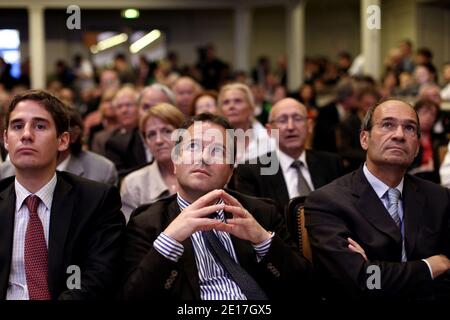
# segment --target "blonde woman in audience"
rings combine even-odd
[[[153,202],[163,197],[176,193],[177,189],[177,184],[173,169],[173,163],[171,157],[171,153],[174,143],[171,139],[172,132],[181,126],[184,120],[184,116],[180,110],[171,104],[165,103],[159,103],[148,110],[142,118],[140,124],[140,132],[144,138],[144,140],[151,152],[154,156],[155,160],[152,164],[146,166],[127,175],[123,180],[121,186],[122,210],[128,223],[128,221],[133,210],[143,204]]]
[[[261,123],[254,119],[254,115],[255,105],[254,98],[249,87],[247,85],[239,83],[232,83],[222,87],[219,94],[218,104],[219,106],[219,113],[223,115],[237,131],[237,145],[236,164],[243,163],[247,160],[256,158],[260,155],[266,154],[274,148],[266,130]],[[245,140],[243,137],[240,133],[245,133]]]

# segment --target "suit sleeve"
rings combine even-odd
[[[431,293],[432,280],[426,263],[420,260],[410,261],[405,263],[374,260],[365,261],[363,257],[358,253],[351,252],[348,246],[348,237],[355,239],[350,221],[345,220],[345,209],[338,205],[332,195],[326,193],[321,189],[309,195],[305,205],[305,217],[313,255],[313,261],[328,295],[338,299],[396,298],[427,299]]]
[[[123,215],[120,210],[121,206],[120,197],[117,188],[113,187],[109,187],[104,193],[102,198],[93,214],[86,230],[86,244],[87,251],[84,257],[83,265],[81,268],[81,289],[68,290],[62,293],[59,298],[63,300],[84,299],[94,299],[106,297],[111,297],[117,289],[118,277],[120,273],[121,255],[122,244],[125,226]]]
[[[125,268],[125,276],[123,286],[121,293],[121,298],[138,300],[154,298],[163,298],[168,296],[173,291],[174,287],[173,283],[180,276],[180,262],[175,262],[164,257],[153,247],[153,243],[161,231],[157,228],[141,220],[139,216],[135,217],[135,212],[132,217],[127,227],[127,231],[124,254]]]

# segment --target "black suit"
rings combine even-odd
[[[336,103],[334,102],[323,107],[319,108],[319,112],[317,117],[315,126],[314,130],[313,145],[313,149],[318,150],[332,152],[337,152],[337,139],[336,132],[340,122],[339,114]]]
[[[153,247],[153,243],[160,233],[176,218],[180,211],[175,195],[151,204],[142,206],[135,210],[128,225],[124,258],[126,269],[126,277],[122,295],[126,299],[143,299],[162,298],[192,300],[200,300],[200,295],[199,277],[193,247],[190,237],[182,242],[184,249],[183,256],[176,262],[166,259]],[[276,231],[269,251],[262,261],[257,263],[254,250],[250,242],[231,236],[237,257],[240,264],[258,283],[270,298],[279,299],[303,295],[310,296],[309,285],[311,271],[309,262],[304,258],[296,254],[291,247],[286,244],[287,236],[282,219],[271,202],[246,196],[230,191],[267,231]]]
[[[91,299],[102,298],[113,294],[114,286],[118,276],[119,269],[121,244],[125,225],[123,216],[120,210],[121,204],[119,193],[117,188],[87,180],[65,172],[57,172],[57,182],[53,197],[50,220],[50,225],[48,245],[48,281],[52,299]],[[14,176],[0,181],[0,299],[6,299],[13,247],[15,208],[16,196],[14,186]],[[78,265],[81,270],[81,289],[67,290],[66,281],[71,274],[66,273],[69,265]]]
[[[5,148],[4,149],[4,144],[2,143],[0,143],[0,156],[2,160],[5,160],[6,156],[7,156],[7,152]]]
[[[268,159],[272,154],[268,154],[265,158],[260,158],[257,164],[243,164],[238,166],[233,177],[232,187],[239,192],[253,196],[268,198],[272,199],[276,204],[280,212],[284,212],[284,210],[289,201],[289,195],[285,179],[281,167],[279,167],[275,175],[261,175],[261,169],[271,164],[263,165],[260,163],[268,163]],[[306,150],[306,161],[313,185],[315,189],[319,188],[337,178],[341,175],[342,171],[341,163],[337,155],[330,153],[311,150]]]
[[[405,245],[408,263],[401,263],[402,243],[401,232],[366,178],[361,168],[312,193],[308,198],[305,205],[306,226],[308,230],[313,254],[313,262],[327,297],[340,299],[391,298],[408,299],[428,299],[433,297],[435,285],[445,283],[445,276],[433,281],[426,263],[420,260],[438,254],[444,254],[450,258],[450,232],[449,228],[450,202],[450,194],[448,190],[440,186],[410,175],[405,176],[402,197],[405,228]],[[374,271],[366,269],[372,264],[380,267],[380,290],[368,290],[367,281]],[[359,253],[352,253],[348,247],[347,237],[351,238],[361,245],[368,258],[366,262]],[[447,294],[450,292],[447,281]]]
[[[137,127],[129,131],[120,128],[113,131],[111,135],[108,139],[105,146],[105,156],[115,164],[120,178],[137,169],[147,164],[146,154],[142,139]]]

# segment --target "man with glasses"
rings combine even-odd
[[[123,256],[126,269],[123,297],[127,299],[155,299],[161,298],[191,300],[239,300],[294,299],[310,295],[311,266],[305,258],[297,254],[287,242],[288,236],[281,218],[272,202],[250,197],[223,189],[233,172],[235,148],[232,128],[224,118],[210,114],[201,114],[187,121],[182,127],[183,131],[176,143],[174,164],[178,187],[177,194],[148,205],[137,208],[132,215],[128,226],[126,243]]]
[[[369,109],[363,122],[360,137],[361,146],[367,151],[366,162],[361,168],[312,193],[308,198],[305,205],[306,226],[309,233],[314,263],[326,297],[339,300],[382,299],[420,300],[425,299],[449,299],[450,239],[450,194],[448,189],[405,173],[419,151],[420,128],[418,116],[412,106],[403,101],[391,99]]]
[[[258,159],[254,159],[245,164],[238,166],[234,177],[234,188],[240,192],[254,196],[270,198],[275,201],[281,213],[291,198],[298,196],[306,196],[312,191],[332,181],[340,175],[342,170],[340,161],[337,155],[329,153],[305,149],[311,130],[311,121],[307,116],[307,110],[305,106],[293,98],[286,98],[281,100],[272,107],[266,127],[269,133],[276,141],[276,151]],[[275,168],[271,172],[263,170],[269,167]]]

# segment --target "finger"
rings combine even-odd
[[[229,205],[225,205],[224,210],[228,212],[232,213],[233,217],[248,218],[250,215],[247,210],[242,207],[231,206]]]
[[[195,223],[194,221],[195,226],[195,230],[200,231],[208,231],[217,228],[221,225],[224,224],[222,221],[216,219],[204,218],[198,218],[200,219],[195,219]]]
[[[354,247],[358,247],[362,249],[362,247],[360,247],[360,246],[357,242],[350,238],[348,238],[349,243],[353,245]]]
[[[224,210],[225,205],[222,203],[223,204],[218,204],[209,206],[195,210],[191,210],[189,214],[193,217],[204,217],[209,215],[215,212],[222,210]]]
[[[218,189],[211,191],[201,197],[195,201],[189,206],[194,209],[202,208],[209,205],[214,202],[214,200],[221,198],[223,191],[224,190]]]
[[[222,196],[222,198],[226,204],[228,204],[239,207],[243,207],[237,199],[236,199],[225,191],[223,191]]]
[[[226,223],[222,223],[215,226],[214,227],[215,230],[222,231],[229,233],[232,233],[234,228],[236,227],[231,224]]]

